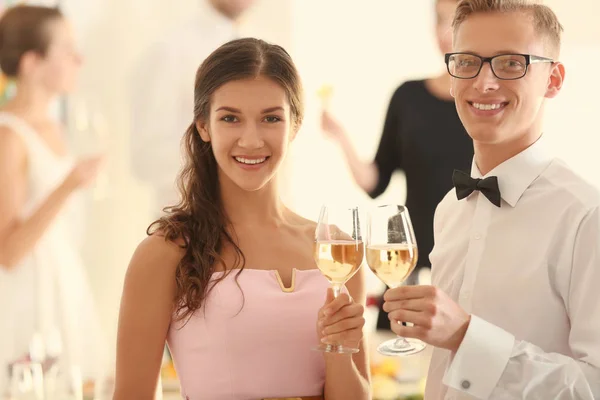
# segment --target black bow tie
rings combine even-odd
[[[484,179],[479,179],[471,178],[471,176],[462,171],[454,170],[453,179],[454,186],[456,190],[457,198],[460,200],[469,196],[473,191],[478,190],[493,204],[500,208],[501,205],[501,196],[498,184],[498,180],[496,176],[492,176]]]

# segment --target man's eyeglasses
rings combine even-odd
[[[529,65],[535,63],[554,63],[554,60],[547,58],[533,55],[523,54],[503,54],[492,57],[481,57],[477,55],[468,53],[449,53],[445,55],[445,60],[449,74],[455,78],[464,79],[471,79],[478,76],[484,63],[488,62],[494,75],[499,79],[504,80],[513,80],[522,78],[526,75]]]

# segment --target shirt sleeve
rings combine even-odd
[[[371,198],[375,198],[382,194],[388,187],[391,177],[394,171],[402,168],[400,128],[400,110],[402,106],[400,97],[402,87],[399,87],[392,97],[387,112],[382,135],[374,161],[378,171],[378,180],[375,188],[368,193]]]
[[[467,393],[476,398],[497,400],[511,398],[525,399],[592,400],[600,398],[600,304],[597,287],[600,280],[600,214],[597,207],[585,216],[579,227],[574,246],[569,287],[565,301],[571,324],[569,343],[572,357],[556,353],[548,353],[528,342],[516,340],[510,333],[473,315],[465,337],[444,377],[444,384],[454,389]]]
[[[156,43],[148,52],[141,57],[137,64],[132,77],[131,110],[131,159],[134,176],[156,190],[174,191],[176,177],[182,165],[181,140],[187,127],[193,120],[193,84],[186,88],[183,84],[188,81],[182,76],[182,70],[177,52],[166,43]]]

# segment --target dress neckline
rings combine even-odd
[[[248,271],[259,272],[265,272],[274,275],[277,280],[280,287],[283,292],[287,293],[291,293],[295,291],[296,273],[312,273],[316,272],[321,273],[318,268],[302,269],[292,268],[292,277],[291,282],[289,287],[285,286],[278,270],[274,269],[256,269],[244,268],[243,270],[239,268],[235,268],[227,271],[217,271],[213,272],[213,276],[217,274],[224,274],[228,272],[235,274],[240,271],[244,272]]]

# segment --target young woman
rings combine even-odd
[[[196,76],[194,118],[184,137],[187,161],[180,177],[181,202],[153,225],[133,256],[125,281],[119,323],[115,399],[151,399],[155,391],[164,343],[168,343],[180,379],[182,396],[187,399],[234,400],[291,397],[318,399],[369,399],[367,356],[362,336],[364,292],[363,277],[358,273],[347,285],[348,292],[333,300],[327,282],[317,269],[313,257],[315,224],[296,215],[281,202],[277,186],[277,172],[301,124],[303,113],[301,82],[293,62],[283,48],[255,39],[242,39],[227,43],[211,54],[200,67]],[[360,352],[352,355],[310,351],[321,342],[359,347]]]
[[[17,88],[16,96],[0,109],[0,395],[6,387],[8,365],[29,356],[29,346],[34,336],[41,338],[41,344],[54,345],[52,357],[60,356],[59,364],[67,375],[72,367],[81,368],[84,378],[97,378],[106,372],[106,351],[95,312],[91,294],[77,250],[73,244],[71,202],[76,191],[92,182],[101,162],[98,157],[75,162],[68,152],[60,124],[49,116],[52,101],[73,89],[81,60],[68,24],[58,9],[32,6],[17,6],[6,11],[0,20],[0,67],[5,75],[15,80]]]

